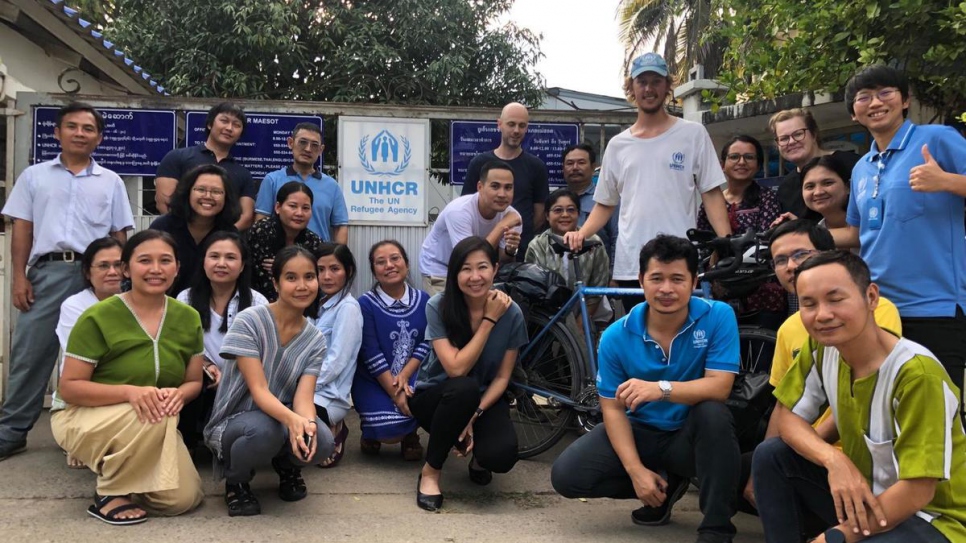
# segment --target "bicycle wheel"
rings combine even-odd
[[[584,355],[569,328],[562,322],[558,321],[553,324],[536,345],[528,345],[527,356],[520,361],[519,370],[514,373],[514,382],[526,384],[536,389],[555,393],[572,399],[577,397],[583,382]],[[569,427],[574,416],[574,411],[546,393],[529,393],[511,385],[511,417],[517,434],[519,458],[527,458],[540,454],[554,445]],[[529,337],[533,338],[549,324],[551,318],[541,313],[532,312],[527,323]]]
[[[759,373],[770,373],[776,344],[776,335],[774,331],[760,326],[739,325],[739,332],[741,359],[740,370],[744,372]]]

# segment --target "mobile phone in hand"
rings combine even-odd
[[[311,444],[315,438],[316,437],[310,434],[306,433],[303,436],[303,442],[308,450],[304,455],[304,460],[308,461],[310,458],[312,445]]]
[[[213,374],[210,370],[207,364],[203,366],[203,371],[204,373],[208,378],[211,382],[215,382],[215,378]]]

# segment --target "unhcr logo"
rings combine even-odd
[[[363,167],[369,174],[383,176],[396,176],[402,174],[408,166],[411,158],[411,148],[408,139],[402,136],[398,138],[388,131],[384,129],[371,138],[368,134],[361,139],[358,149],[358,156]],[[402,149],[400,149],[400,139],[402,143]]]

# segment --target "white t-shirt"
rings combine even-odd
[[[222,370],[224,366],[224,360],[220,355],[226,332],[221,332],[220,329],[224,318],[209,307],[210,319],[210,329],[203,334],[204,356]],[[230,327],[237,313],[240,299],[240,294],[236,291],[229,303],[227,309],[228,326]],[[252,295],[251,306],[268,305],[268,300],[260,293],[252,289]],[[177,300],[190,305],[190,288],[178,293]]]
[[[486,237],[501,220],[509,213],[519,213],[511,206],[491,219],[485,219],[479,212],[479,194],[475,193],[454,199],[443,209],[422,245],[419,258],[420,274],[439,277],[445,277],[447,273],[448,261],[455,245],[464,239],[473,236]],[[501,239],[499,246],[504,248],[505,242]]]
[[[684,237],[687,230],[696,226],[697,214],[700,204],[700,195],[724,184],[726,180],[710,137],[703,125],[678,118],[672,127],[657,137],[644,139],[632,136],[629,128],[609,141],[604,154],[594,200],[609,206],[620,204],[619,219],[619,233],[616,245],[613,278],[623,280],[638,279],[640,250],[645,243],[662,233]]]
[[[60,310],[59,319],[55,331],[59,341],[62,352],[66,351],[67,342],[71,331],[81,314],[99,301],[95,295],[92,288],[87,288],[65,299],[61,306]],[[63,358],[62,356],[59,367],[59,375],[63,370]]]

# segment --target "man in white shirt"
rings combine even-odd
[[[664,104],[671,91],[672,81],[663,58],[655,53],[648,53],[635,59],[624,87],[628,99],[638,107],[637,120],[630,128],[611,139],[604,154],[594,199],[596,204],[580,230],[564,235],[574,250],[580,249],[584,240],[605,226],[620,203],[619,228],[612,276],[622,288],[639,288],[637,258],[644,243],[660,234],[685,236],[688,229],[696,227],[698,205],[703,203],[715,232],[721,236],[732,234],[726,203],[720,188],[725,179],[711,139],[703,125],[674,117],[667,113]],[[643,297],[625,297],[624,302],[626,310],[643,301]]]
[[[520,214],[510,205],[514,194],[514,181],[512,168],[504,161],[494,160],[482,166],[476,193],[456,198],[443,209],[422,245],[419,260],[420,272],[423,276],[423,289],[431,295],[442,292],[445,286],[448,262],[454,246],[465,238],[472,236],[484,237],[495,248],[500,251],[501,261],[514,259],[520,247],[522,222]]]

